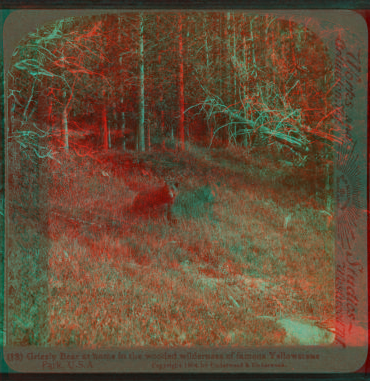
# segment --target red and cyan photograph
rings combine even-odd
[[[7,339],[11,345],[85,349],[118,348],[161,348],[323,346],[332,344],[336,339],[336,203],[345,204],[349,186],[343,177],[339,199],[336,193],[336,164],[339,146],[351,145],[341,106],[355,99],[354,82],[359,79],[362,57],[347,53],[346,67],[339,64],[325,42],[329,35],[339,53],[347,49],[339,29],[314,25],[322,22],[312,17],[282,17],[271,12],[233,11],[163,11],[147,10],[60,17],[29,30],[16,45],[5,71],[6,125],[7,259]],[[345,67],[350,69],[353,77],[343,82]],[[355,218],[355,210],[345,222]]]

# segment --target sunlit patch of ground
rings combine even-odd
[[[328,344],[333,342],[335,338],[334,334],[324,329],[318,327],[306,322],[296,321],[289,319],[285,318],[277,321],[278,325],[284,328],[286,334],[285,343],[289,345],[289,344],[310,345],[319,345]]]

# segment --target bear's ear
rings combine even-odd
[[[174,185],[176,189],[178,189],[180,184],[179,182],[175,182]]]

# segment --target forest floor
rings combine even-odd
[[[266,345],[293,344],[299,342],[299,338],[290,337],[287,330],[280,322],[289,319],[305,322],[319,322],[332,321],[334,317],[334,265],[335,243],[334,228],[320,198],[325,182],[317,177],[315,171],[289,166],[260,151],[247,155],[243,149],[234,148],[207,149],[189,146],[184,152],[106,153],[95,158],[61,155],[49,163],[50,183],[46,210],[47,228],[43,235],[43,242],[48,261],[48,337],[44,337],[45,345],[88,347],[121,346]],[[164,218],[141,220],[129,218],[127,210],[137,192],[161,185],[166,177],[180,181],[180,194],[187,194],[209,183],[215,186],[216,196],[211,213],[181,215],[176,213],[176,202],[172,210],[178,222],[172,224]],[[17,332],[19,342],[27,342],[25,330]],[[323,340],[329,342],[329,334]]]

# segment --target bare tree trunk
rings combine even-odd
[[[63,119],[62,124],[63,122],[64,147],[67,152],[69,151],[69,146],[68,127],[68,113],[69,113],[68,109],[72,102],[74,90],[77,79],[75,76],[75,78],[72,85],[71,92],[69,96],[68,100],[64,108],[62,117]]]
[[[227,44],[227,50],[225,58],[226,64],[226,72],[227,78],[225,78],[225,85],[226,95],[225,100],[227,104],[231,104],[232,100],[231,96],[232,92],[232,84],[230,75],[231,71],[230,59],[231,53],[231,21],[230,12],[227,12],[225,32]],[[232,129],[235,125],[235,124],[228,126],[228,142],[230,145],[230,138],[233,134]]]
[[[122,131],[123,141],[122,145],[123,151],[126,151],[126,143],[125,126],[125,113],[123,112],[121,113],[122,117]]]
[[[139,130],[138,132],[139,127],[137,124],[137,128],[135,136],[135,148],[137,152],[139,149]]]
[[[110,150],[111,148],[111,128],[108,124],[108,146]]]
[[[106,150],[108,149],[108,135],[107,120],[106,111],[106,107],[104,104],[102,112],[103,135],[103,149]]]
[[[221,14],[222,20],[222,29],[223,41],[221,49],[222,49],[222,68],[221,72],[222,76],[222,96],[223,100],[226,104],[230,104],[228,94],[229,86],[229,77],[230,67],[228,57],[228,47],[230,44],[228,32],[228,20],[230,15],[228,11],[225,18],[225,14]],[[229,139],[228,128],[223,128],[222,130],[224,143],[230,144]],[[226,120],[222,121],[225,122]]]
[[[236,105],[237,101],[237,97],[236,84],[237,80],[236,77],[236,73],[234,69],[233,71],[233,77],[232,75],[233,80],[230,82],[232,82],[233,92],[233,104]],[[235,14],[233,14],[233,19],[232,17],[233,23],[233,56],[236,61],[236,41],[235,22],[236,24],[235,18]],[[233,126],[234,128],[233,134],[234,132],[234,139],[236,139],[237,131],[237,126],[234,122]]]
[[[184,136],[184,84],[183,75],[184,77],[183,68],[183,51],[182,28],[182,17],[180,13],[179,18],[179,59],[180,63],[179,74],[179,96],[180,108],[179,131],[180,149],[183,150],[185,149]]]
[[[208,27],[207,18],[205,17],[205,41],[206,61],[206,68],[207,66],[206,73],[206,81],[208,88],[210,85],[209,77],[210,63],[209,57],[210,55],[210,50],[208,42],[208,33],[207,35]],[[213,139],[213,127],[212,122],[210,123],[207,122],[207,126],[209,129],[209,139],[210,139],[209,143],[210,145]]]
[[[62,117],[63,127],[63,133],[64,147],[67,152],[68,152],[69,148],[69,144],[68,127],[68,112],[66,107],[63,111]]]
[[[332,157],[330,147],[329,149],[327,145],[325,145],[325,162],[326,160],[325,167],[325,183],[326,205],[326,210],[330,212],[332,207],[332,203],[331,178],[331,170],[330,172],[331,166],[331,161]],[[325,104],[324,115],[328,115],[328,106],[327,97],[325,94],[325,100],[324,98]],[[324,80],[325,85],[324,88],[327,89],[327,77],[325,74]]]
[[[163,100],[163,90],[162,79],[160,82],[160,104],[162,109],[161,110],[161,124],[162,144],[162,148],[164,151],[165,147],[165,143],[164,126],[164,119]],[[161,17],[157,16],[157,36],[156,34],[157,40],[158,45],[160,40],[159,32],[160,18]],[[161,55],[162,54],[158,53],[158,65],[160,71],[161,67],[160,69],[161,64]]]
[[[244,62],[245,72],[249,74],[249,61],[247,56],[248,52],[245,33],[243,36],[243,52]],[[246,108],[245,106],[245,100],[247,92],[246,83],[247,83],[249,78],[247,76],[243,85],[243,100],[244,118],[248,120],[249,114],[249,104],[248,102]],[[245,148],[248,148],[249,144],[251,144],[248,133],[247,135],[246,133],[244,136],[244,144]],[[244,23],[246,23],[246,20],[244,16]],[[245,24],[245,29],[247,29],[247,27]]]
[[[64,147],[67,152],[69,151],[69,142],[68,123],[68,113],[69,113],[68,109],[71,104],[73,97],[75,84],[76,84],[77,79],[75,77],[71,90],[70,95],[67,102],[62,114],[63,131],[62,133],[64,136],[64,143],[65,147]]]
[[[145,130],[144,132],[145,124],[145,93],[144,82],[145,78],[144,69],[144,17],[142,13],[140,15],[140,34],[139,43],[140,77],[140,89],[139,112],[139,118],[138,141],[138,150],[145,151]]]
[[[150,135],[151,133],[151,126],[153,122],[152,123],[153,116],[152,112],[150,112],[150,116],[148,120],[147,127],[147,149],[149,152],[151,145]]]

